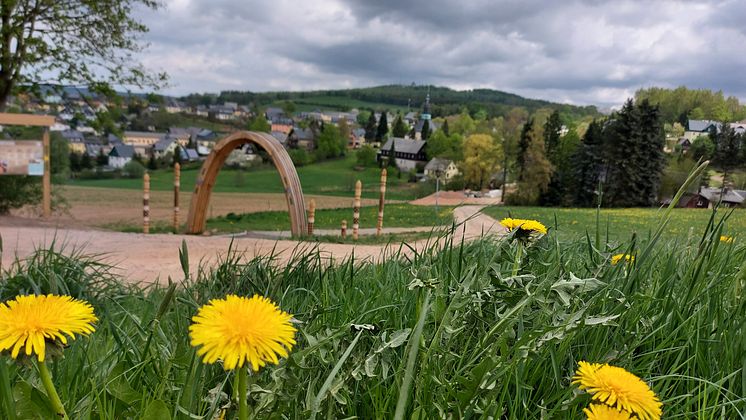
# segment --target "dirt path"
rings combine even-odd
[[[244,253],[247,258],[257,255],[277,254],[280,261],[287,261],[294,252],[317,246],[326,258],[338,260],[354,254],[356,258],[377,260],[386,256],[386,247],[375,245],[319,244],[286,240],[274,240],[251,238],[212,237],[165,234],[154,234],[148,235],[74,228],[63,228],[52,225],[38,224],[31,226],[19,224],[18,218],[0,218],[0,231],[4,251],[2,257],[3,266],[7,267],[16,257],[23,258],[32,253],[35,249],[47,247],[53,242],[68,253],[73,249],[83,249],[84,253],[104,256],[107,263],[116,266],[123,278],[134,283],[165,282],[168,277],[179,281],[183,276],[179,263],[178,251],[183,240],[187,243],[192,271],[196,270],[200,262],[208,264],[215,262],[218,257],[225,254],[231,244],[236,251]],[[497,221],[479,212],[483,206],[464,206],[456,209],[454,215],[456,222],[466,224],[459,227],[455,239],[459,241],[463,237],[467,240],[486,234],[501,234],[503,230]],[[414,244],[416,250],[425,246],[425,241],[419,241]]]

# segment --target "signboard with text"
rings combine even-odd
[[[26,140],[0,140],[0,175],[20,175],[43,176],[44,172],[44,150],[42,141]]]

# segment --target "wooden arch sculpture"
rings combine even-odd
[[[191,201],[187,221],[187,233],[198,234],[205,230],[207,211],[212,190],[219,172],[230,153],[238,147],[247,143],[253,143],[261,147],[268,153],[280,175],[285,191],[291,225],[291,232],[293,236],[301,236],[305,234],[307,229],[304,198],[300,182],[294,165],[287,152],[277,139],[265,133],[242,131],[231,134],[217,143],[204,163],[197,178],[195,189]]]

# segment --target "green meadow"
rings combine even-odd
[[[343,158],[309,165],[296,168],[305,194],[344,196],[353,196],[356,181],[361,180],[363,187],[363,198],[378,198],[380,187],[380,168],[371,168],[357,169],[354,155]],[[283,193],[284,189],[279,175],[275,169],[268,164],[256,169],[242,170],[223,168],[219,174],[213,192]],[[398,200],[412,200],[429,194],[435,191],[428,184],[407,182],[407,174],[401,174],[401,177],[389,175],[387,182],[387,199]],[[118,178],[116,179],[79,179],[69,181],[70,185],[107,188],[142,189],[142,179]],[[151,189],[156,190],[169,191],[173,190],[173,174],[171,170],[156,170],[150,172],[151,180]],[[193,190],[200,169],[200,165],[187,165],[181,172],[181,188],[185,191]]]

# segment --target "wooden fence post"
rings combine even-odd
[[[42,182],[43,184],[42,192],[43,196],[43,215],[45,219],[51,217],[51,183],[50,140],[49,127],[45,127],[42,135],[43,151],[43,163],[44,167],[43,172],[43,178]]]
[[[380,236],[382,232],[383,223],[384,207],[386,187],[387,177],[387,169],[385,168],[381,170],[380,185],[380,191],[379,204],[377,225],[376,234],[378,236]]]
[[[352,237],[354,241],[358,240],[359,220],[360,209],[361,201],[361,195],[362,185],[360,180],[358,180],[355,185],[355,191],[353,207],[353,227]]]
[[[341,235],[342,239],[346,239],[347,233],[347,222],[346,220],[342,220],[341,225]]]
[[[143,234],[149,234],[150,220],[149,216],[150,214],[149,202],[150,188],[150,175],[146,172],[143,177]]]
[[[311,199],[309,203],[308,216],[307,225],[308,223],[308,236],[312,236],[314,231],[315,213],[315,199]]]
[[[173,225],[173,232],[178,234],[179,228],[179,219],[180,205],[179,201],[180,187],[180,165],[177,161],[174,166],[174,202]]]

